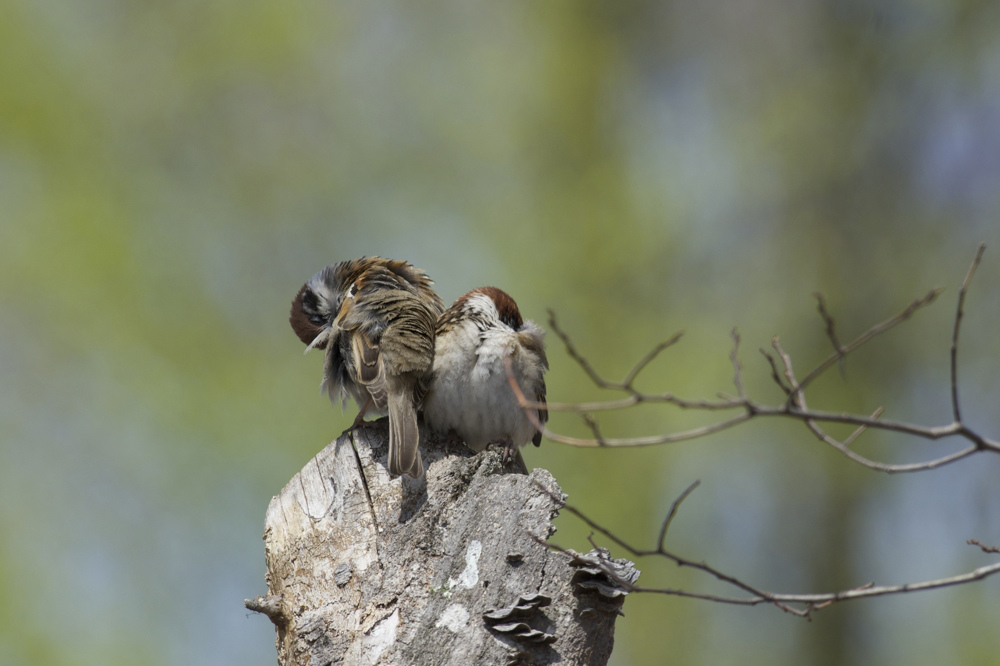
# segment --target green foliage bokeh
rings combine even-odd
[[[318,395],[319,364],[287,329],[287,305],[302,282],[326,263],[367,254],[405,258],[429,271],[447,302],[473,287],[494,283],[513,294],[525,315],[546,325],[549,307],[597,369],[616,380],[656,342],[683,328],[686,337],[643,374],[641,387],[694,398],[731,390],[729,329],[739,324],[750,391],[777,399],[756,351],[777,333],[803,369],[829,353],[810,292],[824,292],[847,339],[936,286],[948,287],[940,302],[815,386],[814,403],[937,424],[949,422],[947,350],[955,292],[979,240],[991,245],[970,295],[962,349],[964,398],[970,423],[996,435],[1000,246],[1000,9],[988,2],[863,3],[458,3],[98,2],[80,4],[0,0],[0,595],[0,664],[274,663],[270,623],[242,610],[241,600],[263,591],[262,521],[268,499],[352,419]],[[670,502],[696,477],[703,481],[670,530],[676,548],[767,589],[808,592],[946,576],[986,563],[965,538],[1000,543],[1000,463],[987,458],[912,477],[878,476],[832,453],[796,424],[755,423],[709,440],[633,450],[576,450],[548,442],[525,453],[529,464],[551,470],[574,504],[638,544],[649,545]],[[967,588],[838,606],[805,623],[768,608],[733,608],[668,597],[629,597],[612,663],[1000,664],[998,580]],[[652,434],[705,422],[705,415],[645,407],[602,419],[609,436]],[[550,333],[549,399],[566,402],[600,397]],[[951,447],[873,434],[858,445],[893,462],[926,458]],[[654,561],[642,561],[645,584],[723,592],[718,583]],[[585,551],[588,530],[564,515],[555,541]],[[575,419],[555,414],[552,425],[566,434],[587,432]]]

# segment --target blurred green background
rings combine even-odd
[[[811,292],[825,292],[846,341],[937,285],[948,287],[940,301],[815,385],[812,406],[867,411],[884,404],[888,417],[941,425],[949,421],[947,350],[957,288],[980,240],[991,244],[970,293],[961,349],[961,386],[968,423],[995,437],[1000,433],[1000,347],[1000,4],[993,2],[554,2],[308,3],[257,0],[197,2],[0,0],[0,597],[0,663],[16,665],[273,664],[271,623],[242,609],[242,599],[264,592],[263,517],[270,496],[352,420],[319,394],[320,358],[307,356],[286,323],[289,301],[306,278],[327,263],[371,253],[407,259],[431,273],[447,303],[471,287],[495,283],[514,295],[526,315],[544,324],[549,306],[597,368],[616,380],[654,343],[683,328],[686,339],[651,367],[640,386],[695,398],[732,390],[728,330],[741,327],[748,387],[760,399],[778,400],[757,350],[778,333],[802,371],[830,352]],[[650,545],[668,505],[694,478],[703,481],[670,528],[673,548],[770,590],[805,592],[942,577],[995,561],[963,541],[1000,542],[1000,458],[986,455],[929,473],[888,477],[859,467],[818,442],[799,423],[757,422],[710,439],[630,451],[581,451],[548,442],[525,453],[529,465],[549,468],[576,505],[640,545]],[[846,604],[821,611],[810,624],[770,608],[733,608],[676,598],[631,596],[616,636],[613,664],[1000,664],[1000,578],[963,588]],[[648,407],[602,420],[607,436],[651,434],[705,422],[705,415]],[[600,398],[550,333],[550,401]],[[892,463],[927,459],[959,445],[869,434],[856,447]],[[658,562],[640,561],[645,584],[724,592],[714,581]],[[587,529],[563,515],[556,542],[585,550]],[[563,433],[584,432],[565,414],[552,422]]]

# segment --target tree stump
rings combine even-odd
[[[421,451],[427,470],[423,479],[390,478],[386,469],[388,434],[386,418],[342,435],[311,460],[268,505],[264,530],[268,595],[245,601],[248,608],[268,615],[276,625],[278,661],[281,666],[369,665],[605,665],[612,650],[614,623],[626,594],[622,581],[633,582],[638,575],[631,562],[610,559],[605,551],[574,557],[551,550],[539,542],[555,532],[552,522],[564,496],[550,473],[539,468],[526,475],[503,468],[501,452],[491,448],[480,454],[421,429]]]

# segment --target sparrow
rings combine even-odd
[[[351,429],[365,424],[363,417],[371,409],[388,413],[390,425],[388,467],[392,475],[406,474],[417,478],[424,473],[420,457],[417,411],[426,391],[433,363],[435,322],[445,308],[425,272],[404,261],[372,257],[330,264],[304,284],[293,301],[290,316],[291,328],[307,346],[306,350],[325,349],[322,386],[334,403],[354,397],[360,408]]]
[[[462,295],[438,320],[435,335],[435,350],[431,382],[423,406],[425,422],[433,429],[442,432],[454,431],[472,450],[481,451],[490,443],[503,443],[505,461],[520,457],[519,447],[530,441],[540,446],[541,434],[520,406],[508,380],[503,358],[510,356],[514,376],[525,395],[536,402],[544,404],[546,396],[544,377],[548,364],[544,349],[544,331],[531,321],[524,321],[514,300],[506,292],[494,287],[481,287]],[[536,409],[538,422],[543,423],[548,419],[547,409]]]

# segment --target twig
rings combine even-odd
[[[979,448],[973,445],[951,454],[925,462],[906,464],[888,464],[871,460],[849,449],[847,442],[839,442],[824,432],[814,420],[806,420],[807,427],[821,440],[832,446],[853,461],[873,470],[888,473],[903,473],[925,471],[961,460],[977,452]],[[867,427],[862,425],[854,433],[858,433]]]
[[[551,440],[577,447],[632,447],[673,443],[701,437],[734,427],[754,417],[780,417],[801,420],[816,437],[835,448],[852,460],[869,468],[888,473],[924,471],[950,464],[980,451],[1000,452],[1000,442],[974,431],[961,421],[957,385],[957,346],[966,293],[986,247],[981,244],[960,288],[951,346],[953,422],[942,426],[927,426],[881,418],[884,409],[880,407],[870,415],[833,412],[807,408],[805,394],[807,386],[831,366],[877,336],[891,329],[934,301],[943,289],[932,289],[924,297],[914,300],[895,316],[873,326],[846,345],[841,343],[836,333],[835,324],[822,296],[817,294],[820,313],[836,352],[818,364],[801,381],[796,378],[792,368],[792,359],[781,347],[776,337],[771,343],[775,354],[760,350],[768,363],[772,378],[786,396],[785,403],[778,405],[768,405],[756,402],[747,395],[739,355],[740,337],[738,331],[732,330],[733,346],[730,356],[734,371],[733,380],[738,396],[719,394],[720,400],[691,400],[680,398],[670,393],[650,394],[635,390],[634,383],[640,372],[664,350],[678,342],[680,333],[657,345],[629,370],[622,382],[606,381],[578,350],[566,332],[559,328],[554,313],[550,312],[550,325],[566,347],[567,351],[599,388],[628,392],[624,398],[575,404],[553,403],[546,405],[528,400],[518,386],[508,362],[507,369],[508,380],[520,404],[535,427]],[[709,411],[740,409],[738,415],[684,431],[634,438],[605,438],[591,412],[627,408],[641,403],[670,404],[680,408]],[[889,464],[871,460],[851,450],[850,445],[867,429],[890,431],[933,440],[949,437],[960,437],[970,442],[971,446],[927,461],[907,464]],[[594,437],[585,439],[558,434],[539,421],[535,411],[546,406],[550,412],[571,411],[581,415]],[[855,426],[855,431],[842,442],[828,435],[821,427],[821,423],[843,423]]]
[[[816,378],[842,357],[852,352],[873,338],[889,330],[912,316],[918,310],[930,304],[943,292],[943,288],[934,288],[922,298],[913,300],[900,314],[874,326],[843,348],[843,353],[837,352],[826,359],[810,372],[802,381],[800,385],[803,390]]]
[[[678,332],[666,340],[659,343],[644,356],[626,375],[622,382],[612,382],[602,378],[586,359],[583,355],[579,353],[568,336],[558,325],[554,311],[548,309],[549,324],[554,333],[561,339],[569,354],[582,368],[595,384],[602,388],[630,391],[634,391],[633,384],[639,373],[665,349],[677,343],[683,335],[683,331]]]
[[[885,409],[877,408],[870,415],[834,412],[808,408],[805,389],[827,369],[875,337],[886,332],[935,300],[942,290],[934,289],[922,298],[914,300],[901,313],[873,326],[844,346],[837,336],[835,323],[821,294],[817,294],[818,308],[835,351],[799,380],[794,371],[791,357],[781,346],[776,336],[772,341],[773,353],[760,349],[769,364],[772,378],[786,397],[779,405],[760,404],[749,397],[743,379],[739,350],[741,339],[736,328],[730,333],[734,344],[730,353],[736,397],[719,394],[720,401],[682,399],[669,393],[649,394],[634,389],[635,379],[662,351],[679,341],[680,333],[654,347],[618,383],[603,379],[558,326],[550,311],[550,325],[566,346],[568,352],[599,388],[628,392],[628,397],[616,400],[578,404],[548,404],[549,410],[578,412],[590,430],[594,439],[572,438],[551,431],[536,415],[543,405],[527,400],[514,375],[510,359],[504,359],[509,385],[533,425],[551,440],[577,446],[642,446],[674,442],[705,436],[737,425],[756,416],[800,419],[817,438],[864,467],[888,473],[924,471],[940,467],[984,451],[1000,453],[1000,443],[970,429],[962,420],[957,385],[957,355],[959,334],[967,291],[986,246],[981,244],[959,290],[951,343],[951,399],[954,422],[940,426],[926,426],[881,418]],[[653,549],[639,549],[543,488],[562,508],[576,516],[593,530],[588,539],[596,549],[595,532],[636,557],[659,557],[706,574],[743,592],[746,596],[719,596],[671,588],[646,588],[620,579],[611,565],[600,560],[603,572],[629,591],[681,596],[728,604],[745,605],[770,604],[795,615],[809,619],[812,613],[840,601],[942,588],[981,580],[1000,572],[999,562],[961,574],[927,581],[888,586],[869,583],[850,589],[822,594],[789,594],[768,592],[701,561],[685,558],[666,548],[667,532],[682,503],[699,484],[696,480],[670,506]],[[742,409],[739,415],[681,432],[634,438],[605,438],[590,412],[629,407],[644,402],[669,403],[680,408],[705,410]],[[850,448],[860,435],[870,428],[901,433],[932,440],[958,436],[970,442],[969,446],[931,460],[906,464],[888,464],[868,459]],[[842,422],[856,427],[842,442],[827,434],[821,424]],[[984,545],[974,539],[967,541],[989,555],[1000,553],[1000,547]],[[577,554],[535,537],[550,548],[573,556]]]
[[[771,369],[771,374],[772,378],[779,387],[787,396],[791,396],[792,390],[787,387],[782,379],[775,360],[772,355],[762,348],[758,349],[768,362]]]
[[[825,329],[829,340],[841,359],[847,354],[847,350],[840,343],[836,335],[834,319],[827,310],[825,300],[823,296],[820,292],[814,292],[814,296],[818,302],[818,311],[825,324]]]
[[[673,502],[661,528],[658,541],[658,550],[662,552],[664,549],[664,541],[669,527],[678,510],[680,505],[700,484],[700,480],[696,480]]]
[[[640,372],[665,349],[677,343],[683,335],[683,331],[674,334],[671,338],[659,343],[628,372],[622,382],[619,388],[626,389],[631,389],[634,381]]]
[[[847,449],[869,426],[862,424],[843,441],[842,446]],[[884,408],[879,406],[871,416],[872,419],[878,419],[884,411]]]
[[[670,588],[644,588],[621,578],[611,566],[601,562],[600,567],[605,575],[630,592],[647,592],[672,595],[720,603],[752,606],[764,603],[764,599],[730,597],[700,593]],[[537,535],[528,533],[530,537],[536,542],[552,550],[566,555],[572,558],[578,557],[580,554],[574,550],[565,548],[550,542]],[[588,541],[593,544],[592,538],[588,537]],[[794,614],[800,614],[794,610]]]
[[[594,441],[603,446],[605,440],[604,439],[600,431],[598,423],[587,413],[582,413],[581,417],[590,429],[594,437]]]
[[[741,339],[738,330],[734,327],[731,332],[731,337],[733,340],[733,348],[730,357],[734,370],[733,382],[740,400],[747,401],[747,396],[746,391],[742,379],[742,364],[739,359],[739,347]]]
[[[805,400],[801,385],[795,378],[792,368],[792,362],[790,357],[781,347],[777,335],[772,340],[772,346],[782,361],[784,368],[784,376],[786,381],[791,388],[788,398],[788,404],[792,404],[800,410],[806,410]]]
[[[680,503],[698,486],[699,482],[692,484],[673,503],[661,530],[657,549],[641,549],[633,546],[607,528],[597,523],[575,507],[566,504],[563,498],[554,494],[536,481],[536,485],[552,498],[560,507],[576,516],[595,532],[599,533],[635,557],[655,556],[669,560],[680,566],[693,568],[747,593],[748,597],[733,597],[705,594],[672,588],[651,588],[635,585],[619,577],[611,566],[601,562],[603,572],[630,592],[637,592],[681,596],[721,603],[750,606],[767,603],[800,617],[810,618],[812,613],[841,601],[922,591],[964,584],[984,579],[1000,572],[1000,562],[975,569],[969,572],[938,579],[887,586],[877,586],[871,582],[849,589],[830,593],[806,594],[774,593],[762,590],[736,577],[706,564],[682,557],[664,548],[663,543],[667,527],[675,514]],[[575,557],[575,552],[551,543],[540,537],[532,535],[536,541],[556,551]],[[988,553],[1000,552],[1000,548],[984,546],[975,540],[968,540],[969,544],[976,545]],[[592,532],[588,540],[596,547]],[[791,604],[804,606],[795,609]]]
[[[767,594],[725,573],[710,566],[704,562],[697,562],[689,560],[662,549],[645,550],[634,547],[617,536],[608,529],[595,522],[574,506],[568,505],[560,498],[543,487],[536,481],[535,483],[565,510],[576,516],[595,531],[603,535],[632,555],[638,557],[653,555],[661,556],[671,560],[680,566],[687,566],[709,574],[721,581],[735,586],[758,597],[765,598]]]
[[[267,596],[258,596],[253,599],[248,599],[244,600],[244,606],[249,610],[264,614],[278,627],[283,627],[287,626],[289,622],[289,618],[282,604],[280,596],[269,595]]]
[[[1000,547],[994,546],[987,546],[981,543],[975,539],[971,539],[967,541],[967,545],[974,545],[979,547],[983,552],[991,554],[1000,553]]]
[[[676,433],[640,438],[603,438],[599,441],[592,439],[583,439],[561,435],[552,431],[538,419],[536,410],[545,405],[528,400],[516,380],[509,357],[505,357],[504,363],[508,381],[519,403],[534,427],[550,440],[578,447],[637,447],[676,442],[701,437],[730,428],[751,418],[751,414],[744,413],[727,420]]]
[[[986,249],[985,243],[980,243],[973,261],[969,268],[967,273],[959,290],[950,351],[951,388],[952,404],[954,421],[958,423],[962,422],[960,411],[957,376],[957,364],[958,342],[961,322],[964,314],[964,303],[968,287]]]

